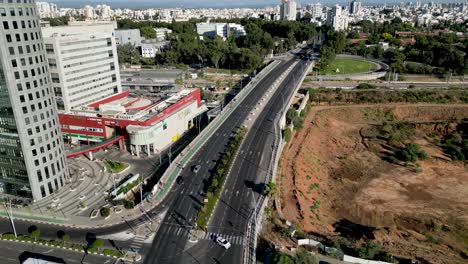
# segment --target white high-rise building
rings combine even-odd
[[[56,4],[45,2],[36,2],[37,9],[41,18],[52,18],[60,16],[60,13],[58,9]]]
[[[0,197],[7,195],[26,198],[32,200],[39,200],[54,193],[66,183],[69,174],[66,162],[63,141],[61,134],[56,105],[52,89],[52,84],[47,63],[45,48],[40,29],[38,12],[34,1],[0,1],[0,131]]]
[[[328,11],[327,16],[327,25],[331,26],[333,27],[335,31],[342,31],[347,29],[348,28],[349,18],[343,11],[341,6],[337,5],[335,5]]]
[[[282,0],[281,6],[280,9],[281,19],[284,20],[289,20],[293,21],[296,20],[297,14],[297,5],[295,1],[296,0]]]
[[[96,24],[72,26],[54,27],[44,27],[42,29],[52,81],[53,89],[56,97],[58,110],[67,112],[74,109],[79,109],[85,107],[89,104],[96,101],[113,95],[122,92],[114,29],[114,24],[110,23],[106,24]]]
[[[360,13],[361,9],[361,2],[357,0],[353,0],[350,4],[349,9],[349,13],[353,15],[356,15]]]
[[[316,3],[316,4],[311,5],[310,10],[312,19],[313,18],[318,18],[322,17],[323,13],[323,7],[320,3]]]
[[[94,8],[92,6],[86,5],[83,9],[83,16],[87,18],[94,18]]]

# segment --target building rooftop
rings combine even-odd
[[[193,100],[193,92],[198,89],[183,89],[178,92],[167,95],[169,96],[147,99],[149,98],[131,96],[128,91],[123,92],[93,103],[81,109],[75,109],[62,114],[69,115],[101,118],[109,118],[134,121],[149,124],[158,121],[163,113],[173,105],[186,103],[184,99]]]

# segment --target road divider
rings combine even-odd
[[[216,167],[213,173],[209,179],[209,185],[204,202],[204,204],[200,209],[197,216],[197,225],[200,229],[205,230],[218,201],[221,192],[227,175],[228,175],[233,162],[244,138],[247,131],[244,127],[238,129],[236,134],[229,144],[226,150],[217,163]]]

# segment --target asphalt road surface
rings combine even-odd
[[[156,263],[156,256],[158,260],[157,263],[190,263],[185,261],[191,253],[186,251],[185,245],[188,239],[187,233],[195,219],[196,213],[201,204],[201,198],[198,194],[203,188],[202,182],[210,176],[210,172],[224,150],[230,137],[239,127],[262,97],[267,89],[271,87],[275,80],[292,64],[293,59],[282,63],[260,81],[250,94],[220,128],[216,134],[191,161],[193,165],[199,164],[203,166],[197,175],[193,175],[190,165],[181,174],[185,180],[183,185],[174,187],[166,199],[158,207],[147,213],[151,217],[156,217],[162,210],[170,209],[158,232],[155,240],[151,248],[143,248],[141,253],[148,251],[149,256],[144,260],[148,263]],[[104,228],[99,227],[79,229],[71,227],[60,227],[48,224],[33,223],[20,219],[15,219],[15,224],[18,234],[28,234],[28,228],[35,226],[40,229],[42,238],[57,239],[57,231],[62,231],[69,235],[71,242],[86,244],[96,236],[113,234],[128,230],[145,224],[147,220],[143,215],[139,219],[129,220],[124,223]],[[228,223],[232,227],[226,228],[225,223],[219,223],[209,227],[208,231],[212,230],[222,232],[233,235],[228,238],[236,240],[231,249],[223,252],[222,256],[232,259],[240,255],[241,249],[240,241],[246,220],[242,219],[238,224]],[[106,241],[106,247],[128,248],[134,241]],[[12,232],[10,221],[2,217],[0,221],[0,233]],[[215,244],[204,240],[195,246],[204,248],[208,245],[212,248]],[[287,77],[280,89],[285,90],[285,83],[292,82],[292,75]],[[197,258],[206,254],[198,251],[199,256],[190,257],[193,263],[198,263]],[[220,205],[231,199],[223,194]],[[218,206],[222,212],[218,213],[218,208],[213,218],[218,218],[218,214],[224,214],[222,206]],[[282,98],[281,94],[275,94],[274,98]],[[230,190],[229,179],[226,188]],[[214,251],[221,251],[218,246]],[[213,259],[214,264],[219,260]],[[220,254],[214,254],[219,258]]]
[[[298,80],[306,61],[301,61],[286,78],[271,98],[248,133],[225,185],[217,207],[208,227],[208,232],[195,244],[190,243],[188,234],[195,220],[198,210],[202,204],[200,193],[203,189],[203,181],[209,178],[212,170],[231,137],[258,103],[275,81],[296,59],[292,59],[281,64],[262,80],[235,111],[224,123],[217,132],[191,160],[191,162],[181,174],[185,180],[180,188],[173,190],[177,196],[169,208],[168,213],[154,240],[153,244],[146,257],[144,263],[207,263],[240,263],[243,255],[243,238],[249,217],[254,208],[254,204],[259,194],[252,186],[264,184],[265,175],[271,158],[274,135],[273,120],[278,115],[294,89],[293,84]],[[212,239],[219,234],[230,241],[232,245],[231,249],[226,250],[215,243]],[[195,175],[190,169],[196,165],[201,165],[202,169]]]
[[[19,256],[27,252],[48,256],[53,256],[60,259],[65,260],[65,262],[71,264],[75,263],[88,264],[107,264],[116,263],[116,259],[98,255],[88,255],[84,253],[68,250],[53,248],[46,246],[16,242],[4,241],[0,240],[1,256],[0,260],[0,264],[15,264],[20,263]]]

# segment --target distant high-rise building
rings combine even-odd
[[[343,11],[341,6],[337,5],[335,5],[328,11],[327,16],[327,25],[331,26],[337,31],[342,31],[347,29],[348,28],[349,18]]]
[[[319,3],[311,5],[311,10],[310,10],[312,19],[313,18],[318,18],[322,17],[323,13],[323,6]]]
[[[60,12],[59,12],[56,4],[45,2],[36,2],[37,9],[39,13],[40,18],[52,18],[60,16]]]
[[[282,0],[280,11],[281,19],[284,20],[296,20],[297,14],[297,5],[295,1],[296,0]]]
[[[351,2],[349,8],[349,13],[355,15],[360,13],[361,9],[361,2],[357,0],[355,0]]]
[[[80,109],[91,103],[122,92],[119,69],[114,28],[116,26],[112,23],[89,24],[83,23],[75,23],[77,26],[46,27],[42,29],[47,57],[51,74],[52,83],[57,102],[58,110],[66,112],[75,109]]]
[[[55,192],[66,183],[68,172],[56,105],[46,57],[46,53],[39,24],[39,17],[34,1],[0,1],[0,61],[0,195],[10,195],[37,200],[41,199]]]

